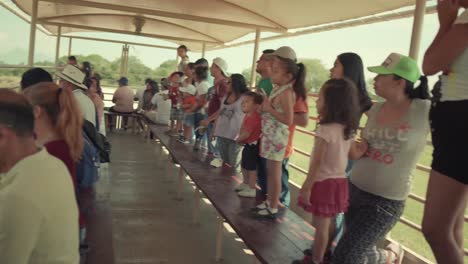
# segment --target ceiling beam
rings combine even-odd
[[[136,7],[119,5],[104,3],[82,0],[40,0],[43,2],[48,2],[66,5],[82,6],[123,12],[127,12],[131,13],[173,18],[215,24],[238,27],[245,28],[255,29],[259,28],[263,31],[280,32],[285,32],[285,30],[275,26],[261,25],[257,25],[244,22],[235,21],[220,19],[205,17],[198,16],[187,14],[178,13],[156,10]]]
[[[127,14],[119,14],[99,13],[94,13],[90,14],[79,14],[65,15],[55,16],[41,17],[41,21],[58,22],[56,21],[50,21],[53,20],[64,19],[78,17],[89,17],[94,16],[103,17],[107,16],[118,17],[127,17],[132,18],[136,17],[135,15]],[[185,30],[191,31],[197,34],[199,34],[217,42],[223,43],[224,41],[212,36],[194,29],[174,23],[154,18],[150,17],[143,17],[145,16],[141,17],[146,20],[151,21],[162,23],[173,26],[178,27]]]
[[[62,35],[62,38],[68,38],[85,40],[96,41],[111,43],[124,44],[132,45],[133,46],[142,46],[147,47],[164,49],[173,50],[177,50],[177,47],[172,47],[168,46],[158,45],[149,44],[132,42],[115,40],[110,39],[98,38],[86,37],[78,36]],[[55,36],[57,35],[52,35]]]
[[[45,21],[38,18],[38,23],[45,25],[49,25],[66,27],[75,28],[94,31],[98,31],[114,33],[141,36],[153,38],[163,39],[167,40],[183,42],[185,41],[194,42],[206,43],[219,44],[223,44],[223,42],[211,41],[204,40],[198,39],[187,38],[173,37],[155,34],[143,33],[139,33],[122,30],[113,29],[82,25],[65,23]]]
[[[381,15],[376,15],[359,19],[331,24],[327,25],[314,27],[310,29],[308,29],[267,37],[261,38],[260,41],[269,41],[283,39],[291,37],[299,36],[322,32],[345,28],[371,24],[405,18],[411,18],[414,14],[414,10],[410,10],[406,11],[398,12],[393,12],[389,14]],[[226,44],[211,48],[210,50],[216,50],[233,47],[241,46],[254,43],[254,40],[249,40],[230,44]],[[426,9],[426,14],[431,14],[436,12],[436,6],[431,6]]]

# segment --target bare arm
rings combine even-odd
[[[268,100],[264,102],[263,107],[263,111],[269,112],[272,116],[282,123],[288,125],[288,126],[293,124],[294,119],[294,115],[293,108],[290,106],[294,105],[293,95],[291,90],[287,90],[282,94],[283,95],[278,97],[279,102],[282,109],[284,109],[284,112],[279,112],[275,110],[272,106],[270,101]]]
[[[294,113],[294,124],[302,127],[306,127],[308,124],[309,118],[308,113]]]
[[[311,157],[307,177],[303,184],[302,189],[310,190],[312,188],[313,184],[317,179],[318,178],[318,174],[323,158],[326,152],[328,147],[328,143],[323,139],[319,137],[315,138],[315,143],[313,151]]]
[[[236,142],[243,142],[250,137],[251,133],[251,132],[246,130],[242,128],[241,127],[240,133],[237,139],[236,138]]]
[[[367,142],[364,140],[359,141],[361,142],[354,141],[352,142],[348,157],[352,160],[358,160],[362,158],[365,154],[367,152],[368,146]]]
[[[423,62],[423,72],[427,75],[432,75],[440,71],[449,71],[449,65],[468,47],[468,24],[453,24],[457,17],[458,11],[460,8],[458,1],[447,1],[439,1],[437,7],[440,25],[438,33],[430,46],[426,52]]]

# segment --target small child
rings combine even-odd
[[[170,75],[169,80],[169,87],[168,92],[169,90],[168,96],[171,101],[172,107],[171,106],[170,122],[171,120],[169,134],[171,136],[178,136],[182,129],[182,125],[183,117],[184,113],[179,104],[179,88],[182,81],[183,73],[181,72],[175,72]]]
[[[313,217],[312,224],[315,228],[315,238],[310,255],[306,255],[305,259],[299,263],[323,263],[325,254],[330,248],[332,238],[335,231],[335,218],[338,214],[346,211],[349,203],[348,184],[345,171],[354,135],[358,129],[360,112],[359,107],[357,89],[351,81],[344,79],[331,79],[324,84],[320,91],[316,105],[319,116],[319,121],[307,177],[301,189],[298,204],[306,211],[312,213]]]
[[[238,138],[237,138],[236,142],[244,145],[242,153],[241,166],[243,177],[243,182],[235,189],[238,193],[239,196],[252,198],[256,196],[256,176],[257,164],[259,157],[259,141],[261,134],[261,117],[258,111],[263,101],[262,95],[251,91],[243,94],[242,110],[245,114]]]
[[[195,95],[196,93],[196,87],[190,84],[186,87],[182,87],[178,90],[182,93],[183,102],[181,107],[184,113],[184,135],[178,140],[185,144],[189,144],[191,140],[192,130],[194,125],[193,122],[193,117],[194,113],[191,109],[197,104],[197,99]]]

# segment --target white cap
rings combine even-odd
[[[267,55],[272,55],[280,57],[285,59],[289,59],[295,62],[297,61],[296,53],[295,52],[291,47],[287,46],[285,46],[278,48],[276,51]]]
[[[179,90],[180,92],[189,93],[187,94],[195,95],[196,93],[196,87],[190,84],[191,85],[189,85],[185,87],[181,87]]]
[[[74,85],[86,90],[88,89],[83,83],[85,79],[85,75],[80,69],[75,66],[67,64],[64,68],[62,72],[57,72],[56,75],[62,79]]]
[[[228,67],[228,66],[227,62],[223,59],[219,57],[215,57],[217,58],[213,59],[213,64],[217,65],[226,77],[230,76],[229,75],[227,71]]]

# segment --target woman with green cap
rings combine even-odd
[[[392,245],[386,249],[376,249],[376,243],[388,233],[396,223],[403,212],[406,200],[410,191],[412,180],[411,172],[416,166],[418,160],[426,144],[426,137],[429,132],[429,123],[427,119],[430,107],[429,95],[426,77],[422,76],[415,61],[409,57],[398,54],[392,52],[381,66],[367,68],[372,72],[376,73],[374,88],[377,95],[383,98],[385,102],[375,103],[368,112],[368,121],[362,133],[362,139],[360,143],[355,142],[350,153],[350,159],[357,160],[350,177],[350,204],[345,218],[346,226],[346,231],[336,248],[333,255],[333,263],[345,264],[350,263],[401,263],[403,256],[403,249],[398,245]],[[415,88],[416,81],[420,81],[420,85]]]
[[[433,90],[434,97],[430,113],[430,119],[432,135],[433,151],[433,157],[422,226],[424,235],[431,247],[438,263],[462,264],[464,259],[464,238],[463,231],[465,214],[468,198],[468,172],[466,167],[468,163],[468,155],[466,151],[468,147],[468,11],[468,0],[445,0],[438,2],[437,8],[440,25],[438,33],[424,56],[423,69],[426,74],[431,75],[441,72],[440,80]],[[464,12],[459,12],[464,8]]]

